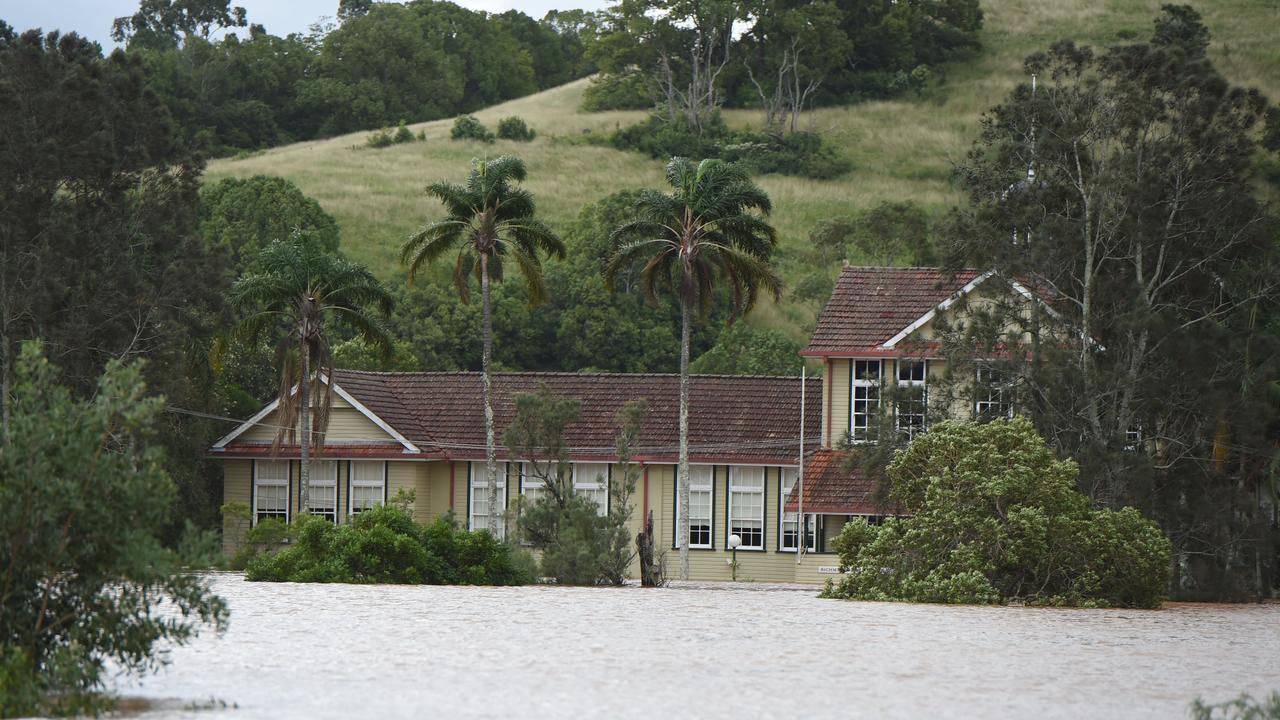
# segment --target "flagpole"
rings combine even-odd
[[[800,565],[807,543],[807,525],[804,514],[804,471],[805,449],[805,420],[806,416],[805,407],[807,379],[807,368],[802,362],[802,374],[800,412],[800,441],[797,484],[798,490],[797,529],[797,565]]]

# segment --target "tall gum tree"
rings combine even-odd
[[[1254,195],[1254,163],[1268,102],[1255,91],[1232,87],[1203,56],[1208,34],[1191,9],[1166,6],[1152,41],[1097,50],[1064,41],[1026,59],[1026,69],[1037,81],[1020,86],[985,118],[980,137],[960,174],[971,196],[971,209],[962,215],[959,261],[1022,280],[1043,298],[1028,311],[1018,297],[994,305],[997,322],[970,323],[964,332],[1005,328],[1032,341],[1027,358],[1005,357],[1020,406],[1059,450],[1081,460],[1083,488],[1103,507],[1133,503],[1159,519],[1173,540],[1182,584],[1222,593],[1241,558],[1263,553],[1255,493],[1275,449],[1266,429],[1273,414],[1257,390],[1275,379],[1274,340],[1253,318],[1259,308],[1274,308],[1279,281],[1273,219]],[[985,340],[950,343],[968,353],[997,357],[1000,344],[1015,341],[1008,333],[990,332]],[[1063,320],[1050,323],[1048,309]]]

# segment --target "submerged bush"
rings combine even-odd
[[[450,133],[451,140],[477,140],[485,142],[494,142],[494,134],[475,117],[471,115],[463,115],[456,118]]]
[[[1189,714],[1195,720],[1280,720],[1280,692],[1273,692],[1264,699],[1256,699],[1246,693],[1233,700],[1216,704],[1206,704],[1200,698],[1193,702]]]
[[[498,124],[497,138],[525,142],[531,141],[535,138],[536,134],[520,117],[512,116],[500,120]]]
[[[835,544],[845,576],[825,589],[825,596],[857,599],[986,604],[1018,599],[1034,604],[1142,607],[1158,607],[1168,584],[1171,546],[1156,524],[1131,507],[1116,512],[1092,509],[1089,499],[1075,489],[1078,468],[1073,461],[1057,459],[1025,418],[984,424],[946,422],[932,429],[897,454],[887,470],[890,498],[900,506],[905,516],[889,519],[877,527],[856,519],[845,526]]]
[[[683,157],[700,158],[715,158],[740,164],[754,174],[783,174],[819,179],[830,179],[845,174],[853,165],[817,133],[800,132],[779,136],[728,129],[719,115],[714,115],[699,129],[679,120],[673,122],[654,116],[645,121],[618,130],[610,137],[610,144],[619,149],[643,152],[655,158]]]
[[[444,517],[425,525],[416,523],[405,508],[389,505],[372,508],[356,515],[350,524],[337,526],[324,519],[304,515],[291,527],[292,544],[278,552],[256,556],[248,563],[246,577],[251,581],[498,585],[517,585],[532,582],[531,560],[520,556],[529,554],[496,539],[486,531],[469,531],[458,528],[451,518]]]

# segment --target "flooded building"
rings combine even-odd
[[[639,468],[632,504],[632,536],[650,513],[671,572],[681,542],[690,543],[690,579],[718,580],[732,577],[730,537],[737,537],[737,576],[758,581],[820,582],[839,570],[831,543],[852,516],[876,518],[890,510],[876,504],[874,482],[863,477],[841,448],[868,440],[886,416],[901,433],[924,432],[930,419],[928,384],[946,370],[936,341],[939,324],[963,302],[980,301],[991,273],[948,273],[938,269],[845,267],[802,355],[822,362],[822,378],[694,375],[691,380],[689,452],[690,535],[678,537],[677,476],[679,377],[672,374],[493,373],[496,437],[514,420],[516,395],[545,387],[555,396],[581,402],[581,417],[565,429],[574,491],[595,498],[602,514],[608,511],[611,483],[619,482],[615,415],[628,400],[645,400],[649,414],[630,458]],[[413,490],[412,513],[423,522],[448,513],[471,529],[487,529],[491,512],[499,514],[499,534],[515,533],[519,499],[540,492],[541,481],[499,443],[499,483],[496,507],[489,507],[485,463],[485,428],[479,372],[388,373],[337,371],[331,379],[335,398],[321,451],[311,464],[307,511],[339,523],[406,490]],[[288,521],[300,512],[298,446],[272,446],[279,430],[274,402],[218,441],[210,452],[224,463],[224,501],[248,505],[251,525],[269,517]],[[949,416],[1007,414],[1012,408],[995,383],[990,394],[946,409]],[[227,520],[223,542],[229,552],[242,544],[245,528]],[[912,401],[883,402],[887,388],[911,393]],[[801,550],[800,524],[807,528]]]

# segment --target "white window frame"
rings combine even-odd
[[[333,523],[337,523],[339,461],[335,460],[311,460],[308,494],[308,503],[307,512],[314,516],[323,518]],[[315,489],[323,489],[328,491],[332,499],[332,506],[327,508],[317,505]],[[316,470],[332,467],[332,476],[324,477]]]
[[[725,541],[725,546],[728,550],[728,535],[737,534],[742,542],[738,549],[743,550],[765,550],[766,526],[765,520],[766,506],[767,468],[760,466],[730,466],[728,476],[728,530]],[[758,496],[759,510],[757,517],[735,517],[734,500],[740,496]],[[758,473],[759,485],[747,485],[744,477]],[[748,542],[749,535],[748,530],[758,530],[759,537],[756,542]],[[755,528],[742,523],[756,523]]]
[[[849,435],[853,443],[871,442],[873,425],[881,407],[880,388],[883,377],[883,359],[851,359],[850,367]],[[863,376],[872,366],[876,368],[875,379],[860,378],[859,365],[864,366]],[[864,412],[857,411],[859,401],[866,403]],[[860,417],[865,421],[859,426]]]
[[[546,492],[545,481],[541,478],[528,472],[529,463],[524,460],[518,463],[520,495],[526,499],[526,503],[533,504],[541,494]]]
[[[779,533],[778,552],[795,553],[797,548],[794,543],[798,532],[798,513],[784,511],[786,500],[789,496],[798,478],[798,468],[781,468],[779,483],[779,498],[778,502],[779,514]],[[816,515],[806,513],[808,530],[807,538],[808,542],[807,552],[816,552]],[[793,543],[788,544],[787,538],[790,534]]]
[[[705,519],[692,514],[694,493],[706,494],[707,498],[708,515],[706,519],[707,543],[689,543],[689,549],[712,549],[714,542],[714,526],[715,504],[714,492],[715,478],[715,465],[694,465],[690,464],[689,486],[691,515],[690,532],[692,533],[694,520],[701,521]],[[676,495],[674,499],[674,527],[675,547],[679,548],[686,539],[680,536],[681,518],[678,485],[679,481],[677,465],[676,472]]]
[[[387,492],[387,463],[383,461],[351,460],[348,464],[348,483],[349,489],[348,516],[355,516],[367,508],[362,506],[357,508],[356,488],[380,488],[382,498],[374,504],[386,504]],[[381,466],[379,470],[380,481],[376,482],[367,478],[357,478],[356,467],[372,467],[375,463]]]
[[[286,523],[290,522],[291,516],[290,490],[291,480],[291,462],[287,460],[253,460],[252,465],[252,480],[253,502],[252,525],[256,526],[261,519],[282,519]],[[284,517],[280,518],[278,510],[264,511],[260,509],[261,488],[272,488],[273,496],[283,487],[284,511]],[[284,468],[283,479],[276,477],[263,477],[262,470],[264,466],[279,467]],[[267,514],[267,518],[260,518],[262,514]]]
[[[913,394],[918,390],[920,397],[897,401],[895,409],[895,426],[898,432],[906,436],[910,440],[927,430],[928,420],[928,391],[929,363],[927,359],[898,359],[895,364],[895,372],[899,393],[908,392]],[[921,369],[921,379],[917,380],[913,377],[903,378],[903,368],[917,368]],[[901,412],[907,404],[918,405],[918,412]],[[918,423],[903,424],[903,416],[920,418]]]
[[[468,485],[469,489],[468,506],[468,529],[472,531],[489,529],[487,520],[492,509],[486,508],[487,512],[481,516],[475,513],[477,493],[484,493],[487,504],[487,478],[483,463],[469,462],[468,467]],[[497,538],[505,540],[506,522],[506,513],[508,506],[508,487],[510,476],[510,462],[499,463],[497,488],[500,507]],[[477,518],[480,518],[483,522],[477,526]],[[476,472],[478,464],[480,472]]]
[[[1003,373],[993,365],[986,363],[977,363],[974,372],[974,418],[978,421],[1001,419],[1011,419],[1014,415],[1014,408],[1012,383],[1001,377]],[[994,380],[989,374],[995,374]],[[988,413],[993,408],[996,412]]]
[[[601,516],[607,515],[609,507],[609,495],[611,468],[609,463],[576,463],[572,464],[572,481],[574,493],[589,493],[596,495],[597,513]],[[579,467],[598,467],[603,468],[603,473],[589,473],[585,470],[580,474]]]

